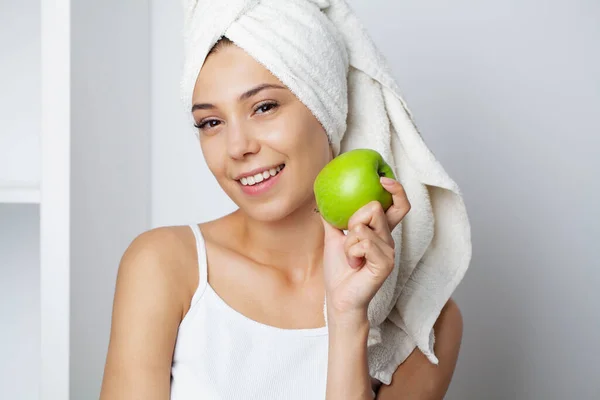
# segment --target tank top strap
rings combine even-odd
[[[189,224],[190,227],[194,235],[196,243],[198,266],[198,286],[192,298],[191,305],[195,304],[200,297],[202,295],[208,284],[208,276],[207,259],[205,243],[203,236],[199,227],[197,224]]]

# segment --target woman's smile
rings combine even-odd
[[[282,164],[278,166],[252,175],[242,177],[241,179],[237,180],[243,192],[249,195],[260,195],[267,192],[269,190],[278,182],[286,164]]]

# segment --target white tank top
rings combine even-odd
[[[199,264],[199,285],[192,298],[190,308],[179,326],[171,370],[171,400],[285,400],[325,400],[328,356],[328,327],[309,329],[283,329],[263,324],[248,318],[229,306],[210,286],[207,279],[207,264],[204,240],[197,225],[191,225],[196,241]]]

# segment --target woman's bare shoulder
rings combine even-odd
[[[141,234],[135,238],[125,252],[120,262],[116,284],[112,317],[111,332],[101,396],[102,399],[147,398],[168,398],[169,374],[179,324],[186,310],[186,299],[192,296],[188,293],[193,289],[189,281],[195,268],[189,266],[195,259],[193,234],[189,227],[164,227],[150,230]]]
[[[167,267],[175,262],[185,261],[193,252],[195,243],[191,229],[186,226],[168,226],[156,228],[143,232],[134,239],[128,247],[123,256],[122,262],[134,261],[135,265],[142,261],[147,261],[153,264],[160,264]]]
[[[174,290],[186,298],[191,296],[188,292],[193,291],[193,287],[189,282],[194,280],[194,274],[197,275],[195,241],[191,229],[187,226],[170,226],[151,229],[140,234],[132,241],[123,255],[119,268],[119,277],[124,275],[158,281],[157,283],[164,285],[166,290]]]
[[[186,294],[191,298],[195,289],[198,279],[198,268],[197,245],[192,229],[186,225],[180,226],[167,226],[151,229],[140,234],[132,241],[122,257],[120,269],[133,270],[139,273],[152,272],[147,270],[155,269],[161,279],[168,277],[177,281],[177,286],[180,290],[187,286]],[[216,219],[197,224],[204,240],[211,243],[222,244],[224,238],[232,239],[236,226],[235,217],[230,214]]]

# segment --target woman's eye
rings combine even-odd
[[[208,128],[213,128],[217,126],[220,122],[220,121],[212,119],[213,120],[206,120],[198,124],[193,125],[200,130]]]
[[[271,103],[264,103],[259,106],[255,109],[255,112],[264,113],[265,113],[278,106],[278,104],[273,102],[269,102]]]

